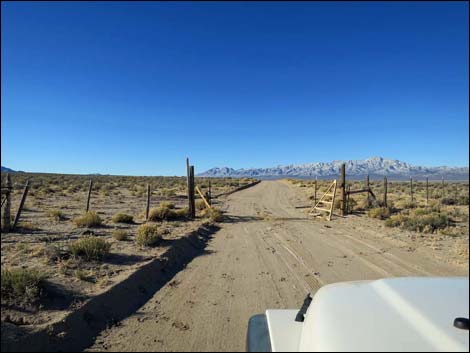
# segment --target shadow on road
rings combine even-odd
[[[312,219],[308,217],[285,217],[263,216],[264,217],[256,216],[243,216],[225,215],[224,223],[239,223],[259,221],[307,221]]]
[[[172,280],[177,273],[184,269],[194,259],[200,256],[207,256],[213,252],[206,250],[208,243],[220,228],[215,225],[201,227],[187,236],[170,242],[171,244],[166,252],[158,259],[153,260],[140,268],[126,279],[99,296],[92,298],[62,321],[50,326],[48,330],[44,330],[31,334],[27,329],[2,322],[2,351],[81,351],[93,345],[96,338],[102,331],[116,325],[121,321],[132,315],[145,304],[164,286]],[[135,258],[127,259],[132,262]]]

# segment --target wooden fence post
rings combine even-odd
[[[194,182],[195,184],[194,175],[194,166],[190,166],[190,205],[191,203],[190,211],[190,215],[193,220],[195,217],[195,199],[194,195],[195,187]]]
[[[345,163],[343,163],[340,168],[340,183],[341,197],[341,201],[340,205],[341,209],[341,215],[344,216],[347,214],[346,203],[346,184],[345,167]]]
[[[444,188],[445,186],[444,179],[444,175],[442,175],[442,183],[441,181],[442,188],[441,186],[442,191],[441,195],[441,199],[445,197],[445,192]]]
[[[429,198],[429,188],[428,177],[426,177],[426,206],[428,206]]]
[[[414,200],[413,193],[413,181],[411,176],[410,178],[410,190],[411,202],[412,204]]]
[[[387,193],[388,183],[387,178],[388,177],[384,176],[384,190],[383,201],[383,205],[386,209],[387,205]]]
[[[347,191],[348,191],[346,195],[346,211],[348,214],[352,212],[350,200],[350,194],[349,194],[351,187],[351,185],[348,185],[347,187]]]
[[[193,213],[192,210],[191,191],[191,178],[190,171],[189,158],[186,158],[187,179],[187,183],[188,201],[188,207],[190,217]]]
[[[368,209],[370,206],[370,192],[369,194],[370,187],[369,174],[367,174],[365,181],[365,188],[367,191],[367,198],[366,203]]]
[[[147,194],[146,211],[146,220],[147,222],[149,218],[150,202],[150,194],[151,196],[150,189],[150,185],[148,182],[147,187]]]
[[[314,205],[316,204],[317,200],[317,176],[314,183]]]
[[[21,212],[24,206],[24,205],[27,195],[29,188],[29,179],[28,179],[25,185],[25,186],[20,203],[19,207],[16,214],[12,228],[15,229],[16,226],[20,218]]]
[[[92,179],[90,179],[88,192],[87,197],[86,208],[86,212],[90,211],[89,210],[90,200],[91,196],[92,184]]]
[[[11,174],[7,173],[6,178],[6,189],[1,189],[3,190],[1,191],[6,190],[5,193],[6,196],[4,209],[3,216],[1,224],[2,231],[7,232],[10,230],[10,226],[11,220],[10,216],[11,206],[11,199],[12,187],[10,175]]]
[[[209,182],[208,189],[209,187],[208,193],[209,199],[208,201],[211,206],[212,206],[212,199],[211,184],[211,180],[209,177]]]

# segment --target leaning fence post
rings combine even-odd
[[[346,205],[346,184],[345,167],[345,163],[343,163],[342,165],[341,163],[340,174],[341,174],[340,179],[341,200],[340,206],[341,208],[341,216],[345,216],[347,212]]]
[[[28,179],[25,185],[25,186],[20,203],[19,207],[16,214],[12,228],[15,229],[16,226],[20,218],[21,213],[26,199],[29,188],[29,179]]]
[[[316,205],[317,199],[317,176],[315,177],[314,190],[314,205]]]
[[[1,190],[5,190],[5,194],[6,196],[4,209],[2,221],[2,231],[7,232],[10,230],[10,226],[11,220],[10,216],[11,206],[11,197],[12,187],[10,175],[11,174],[7,173],[6,178],[6,188]]]
[[[150,201],[150,185],[148,182],[147,187],[147,194],[146,211],[146,221],[148,221],[149,217]]]
[[[369,174],[367,174],[365,181],[365,188],[367,191],[367,196],[366,203],[368,209],[370,206],[370,198],[369,194],[370,186],[369,178]]]
[[[209,182],[208,189],[209,187],[208,194],[209,198],[208,201],[211,206],[212,204],[212,200],[211,185],[211,181],[209,178]]]
[[[194,219],[195,217],[195,200],[194,193],[195,189],[194,182],[195,182],[194,177],[194,166],[190,166],[190,202],[191,206],[190,211],[191,218]]]
[[[428,206],[429,198],[429,190],[428,177],[426,177],[426,206]]]
[[[383,204],[386,209],[387,206],[387,186],[388,188],[387,178],[388,177],[384,176],[384,191],[383,200]]]
[[[87,197],[86,208],[86,212],[90,211],[89,210],[90,201],[92,186],[92,179],[90,179],[88,192]]]

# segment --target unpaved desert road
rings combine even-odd
[[[208,253],[195,259],[169,283],[160,290],[142,307],[134,314],[121,322],[118,326],[103,332],[88,350],[97,351],[244,351],[247,321],[251,315],[262,313],[268,308],[299,308],[307,293],[316,291],[323,285],[340,281],[371,279],[394,276],[468,275],[468,267],[461,267],[438,260],[429,249],[412,246],[384,235],[387,231],[380,221],[364,219],[361,224],[354,215],[344,218],[335,217],[331,222],[310,218],[300,206],[307,204],[307,198],[296,188],[283,181],[264,181],[253,187],[229,196],[224,205],[229,221],[225,222],[208,245]]]

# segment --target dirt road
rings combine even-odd
[[[305,208],[299,208],[309,203],[300,190],[283,181],[264,181],[254,187],[229,196],[224,205],[229,220],[225,222],[209,244],[206,254],[196,258],[170,282],[161,289],[138,311],[115,327],[102,333],[88,350],[161,351],[244,351],[247,321],[251,315],[264,312],[268,308],[298,308],[308,292],[314,292],[324,285],[338,281],[370,279],[393,276],[468,275],[468,265],[458,265],[446,260],[453,250],[441,244],[439,250],[434,250],[428,246],[418,246],[420,240],[394,230],[384,228],[383,222],[365,217],[353,216],[344,219],[336,217],[330,222],[306,217]]]

